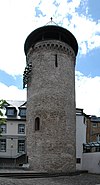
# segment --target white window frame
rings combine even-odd
[[[0,128],[2,134],[6,133],[6,126],[8,125],[4,124],[2,124],[1,123]]]
[[[6,139],[0,139],[0,152],[6,152]]]
[[[25,124],[18,124],[18,134],[25,134]]]
[[[18,140],[18,153],[25,152],[25,140]]]
[[[100,134],[98,134],[97,137],[97,142],[99,142],[100,140]]]
[[[26,115],[26,109],[25,108],[21,108],[20,111],[20,115],[21,117],[25,117]]]
[[[8,109],[7,110],[7,116],[14,116],[14,108],[10,108]]]

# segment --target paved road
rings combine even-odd
[[[46,178],[36,178],[20,179],[8,178],[4,178],[0,177],[0,185],[100,185],[100,175],[86,174],[81,174],[81,175],[60,177]]]

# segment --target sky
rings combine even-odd
[[[0,99],[11,100],[26,100],[26,89],[23,89],[23,75],[24,69],[26,65],[26,60],[24,52],[24,44],[27,37],[33,30],[39,27],[46,25],[50,21],[50,17],[53,17],[53,21],[59,25],[71,31],[76,38],[78,43],[79,49],[78,54],[76,59],[75,76],[76,103],[76,107],[84,109],[84,113],[91,115],[95,115],[100,117],[100,61],[99,57],[100,53],[100,0],[45,0],[2,0],[0,3]]]

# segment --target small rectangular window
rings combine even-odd
[[[15,117],[17,113],[17,111],[15,107],[7,107],[6,110],[6,114],[8,117],[12,116],[10,117]]]
[[[18,127],[18,134],[25,134],[25,124],[19,124]]]
[[[8,109],[7,112],[7,116],[13,116],[14,114],[14,109]]]
[[[76,163],[80,164],[81,162],[81,158],[76,158]]]
[[[22,117],[26,117],[26,108],[21,108],[19,112],[19,115]]]
[[[18,152],[20,153],[21,152],[25,152],[25,140],[18,140]]]
[[[58,67],[57,55],[56,53],[55,58],[55,67]]]
[[[93,127],[97,127],[97,123],[93,122],[92,125]]]
[[[6,139],[0,139],[0,152],[6,152]]]
[[[1,124],[0,126],[0,130],[2,134],[5,133],[6,133],[6,124]]]
[[[100,142],[100,134],[97,134],[97,142]]]

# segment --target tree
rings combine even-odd
[[[3,115],[2,110],[7,103],[6,101],[2,99],[1,101],[0,99],[0,125],[4,124],[6,121],[6,120],[7,119],[3,118]],[[2,131],[0,128],[0,136],[2,132]]]

